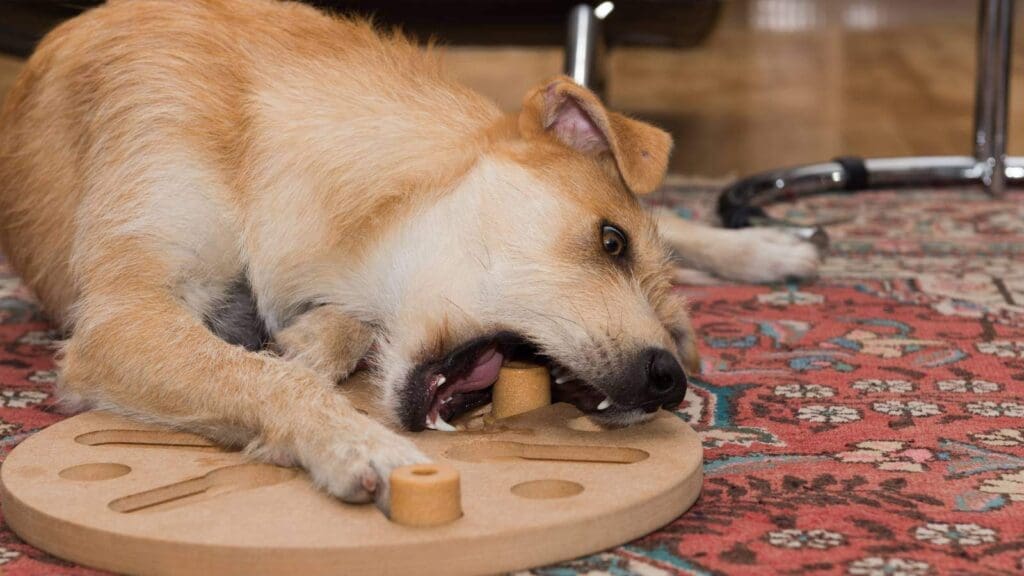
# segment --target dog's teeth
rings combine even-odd
[[[557,378],[556,377],[555,383],[560,385],[565,383],[572,379],[570,376],[566,376],[564,375]]]
[[[429,390],[430,394],[434,394],[446,380],[445,376],[442,374],[436,374],[431,380],[429,384]]]
[[[612,403],[611,403],[610,399],[606,397],[597,407],[597,411],[601,411],[605,410],[610,407]]]
[[[431,414],[426,417],[425,424],[426,428],[439,431],[450,431],[451,426],[438,415]]]
[[[439,431],[452,432],[458,431],[455,427],[448,423],[439,416],[438,416],[434,424],[433,430],[434,429]]]

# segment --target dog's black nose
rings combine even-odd
[[[644,409],[648,412],[655,412],[658,408],[675,409],[680,405],[686,393],[687,381],[684,371],[673,355],[664,349],[649,349],[644,352],[646,372],[646,383]]]

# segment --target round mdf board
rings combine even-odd
[[[702,479],[702,447],[694,431],[674,415],[662,411],[649,423],[619,430],[597,431],[570,405],[558,404],[501,421],[485,431],[450,433],[428,431],[409,435],[433,460],[454,465],[461,474],[463,517],[449,524],[432,528],[410,528],[388,521],[373,505],[345,505],[313,487],[302,471],[249,462],[239,453],[221,451],[200,437],[160,429],[104,412],[86,413],[58,423],[22,442],[7,458],[0,470],[4,518],[22,539],[57,556],[86,565],[118,572],[161,575],[196,574],[282,575],[287,574],[477,574],[506,572],[574,558],[628,542],[667,524],[689,508],[699,495]]]

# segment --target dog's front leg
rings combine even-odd
[[[356,367],[359,361],[366,355],[373,343],[374,331],[364,323],[352,318],[334,306],[324,304],[301,315],[285,328],[274,335],[274,343],[284,358],[310,368],[328,381],[334,383],[348,376]]]
[[[110,408],[205,435],[220,442],[248,442],[248,451],[257,458],[279,463],[298,463],[308,470],[314,482],[342,500],[355,503],[375,500],[386,512],[389,499],[387,480],[393,468],[427,460],[412,443],[360,413],[322,377],[306,367],[266,354],[252,353],[218,339],[167,290],[141,282],[118,280],[99,290],[87,290],[81,299],[74,333],[64,349],[63,384],[67,391],[100,407]]]

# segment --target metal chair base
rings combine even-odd
[[[981,0],[979,4],[978,45],[975,109],[974,156],[950,156],[862,159],[854,157],[841,157],[829,162],[761,173],[735,182],[720,194],[718,210],[724,226],[735,228],[764,224],[790,226],[787,222],[769,219],[763,208],[771,203],[831,192],[854,192],[881,188],[978,185],[995,196],[1001,195],[1006,186],[1024,182],[1024,158],[1006,158],[1007,107],[1012,41],[1013,0]]]
[[[936,156],[863,159],[852,157],[844,157],[828,162],[766,172],[745,178],[730,185],[721,193],[718,203],[718,213],[724,227],[735,228],[762,225],[791,226],[786,222],[769,218],[763,208],[777,202],[790,201],[827,193],[850,193],[869,190],[915,187],[976,186],[991,189],[991,163],[968,156]],[[1024,184],[1024,157],[1009,157],[1003,161],[1003,184],[1012,186]]]

